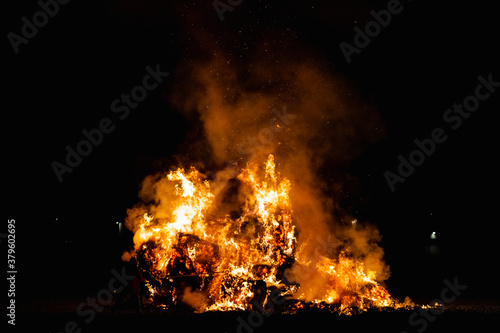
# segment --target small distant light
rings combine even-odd
[[[351,221],[352,225],[355,225],[357,223],[357,219],[355,219]]]
[[[117,225],[121,224],[119,223],[121,222],[116,222]]]
[[[436,239],[437,237],[437,235],[435,231],[433,231],[430,236],[430,239]]]

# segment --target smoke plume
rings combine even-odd
[[[359,97],[347,81],[335,75],[329,66],[306,52],[289,46],[285,51],[265,40],[251,53],[239,58],[212,45],[208,47],[200,41],[200,56],[178,67],[175,72],[177,83],[169,97],[172,106],[192,121],[194,128],[189,140],[180,150],[179,159],[182,163],[190,163],[206,173],[217,201],[218,191],[230,192],[231,181],[249,161],[262,165],[268,154],[274,153],[277,171],[290,180],[294,223],[297,229],[297,256],[301,258],[288,272],[287,278],[300,284],[306,300],[319,295],[327,282],[314,273],[314,266],[322,256],[333,257],[343,248],[349,248],[350,254],[363,262],[366,268],[375,272],[379,281],[387,280],[389,271],[383,260],[383,251],[377,244],[381,237],[374,227],[361,224],[355,226],[338,220],[337,210],[339,205],[328,193],[343,181],[344,173],[351,162],[362,153],[367,146],[380,138],[383,127],[377,113]],[[128,212],[127,225],[132,231],[136,230],[135,221],[148,211],[160,218],[168,218],[169,206],[173,200],[171,184],[165,181],[165,175],[150,175],[144,181],[139,195],[142,202]],[[201,296],[186,290],[183,301],[196,308]],[[329,179],[321,178],[326,168]],[[343,220],[350,220],[350,216],[344,216]],[[229,212],[235,208],[223,208]],[[230,200],[222,200],[227,205]]]
[[[171,99],[174,105],[188,116],[199,120],[203,135],[189,145],[198,149],[190,152],[191,157],[197,153],[204,166],[219,168],[219,172],[212,174],[214,189],[222,188],[249,160],[261,164],[269,153],[274,153],[278,171],[291,180],[292,186],[291,196],[294,212],[293,218],[298,230],[298,242],[302,257],[314,263],[317,258],[319,248],[324,252],[330,242],[348,244],[352,254],[364,262],[366,268],[375,271],[381,282],[389,277],[388,268],[383,261],[383,251],[377,244],[381,237],[375,227],[365,226],[342,225],[334,216],[337,203],[324,193],[342,182],[345,169],[367,146],[380,138],[383,127],[377,113],[368,105],[361,102],[354,91],[344,79],[334,77],[331,70],[320,61],[311,61],[308,56],[288,56],[274,49],[267,43],[262,43],[267,45],[266,57],[246,63],[237,63],[221,50],[211,50],[201,61],[189,63],[178,70],[181,80],[180,89],[174,91]],[[301,275],[292,268],[289,277],[312,290],[321,290],[322,282]],[[329,175],[337,178],[326,181],[321,178],[321,171],[329,167]]]

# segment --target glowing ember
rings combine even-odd
[[[228,190],[213,194],[208,180],[194,168],[187,170],[180,169],[148,180],[160,198],[143,193],[144,201],[156,200],[156,205],[141,205],[130,211],[127,225],[134,233],[135,250],[130,253],[136,257],[143,272],[151,297],[155,303],[167,308],[180,302],[190,305],[197,312],[220,310],[239,310],[250,309],[252,303],[266,304],[269,295],[272,290],[277,290],[291,302],[293,309],[300,309],[306,304],[313,306],[338,305],[339,312],[348,314],[355,307],[362,310],[372,307],[398,307],[403,305],[394,301],[386,290],[376,282],[376,272],[370,270],[344,246],[337,246],[331,251],[316,251],[314,260],[304,252],[305,247],[298,243],[290,198],[292,184],[275,170],[274,155],[269,155],[264,170],[251,163],[237,176]],[[322,290],[312,290],[295,282],[293,277],[299,273],[305,275],[308,279],[321,281]],[[217,209],[232,200],[239,202],[238,208],[222,214]]]

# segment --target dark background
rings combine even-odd
[[[412,140],[427,138],[433,129],[443,125],[442,116],[445,110],[474,92],[478,75],[493,73],[493,80],[500,81],[497,20],[494,4],[419,1],[403,2],[404,10],[347,65],[338,45],[342,40],[352,44],[355,26],[362,28],[371,18],[368,12],[386,8],[387,1],[270,1],[245,0],[220,21],[210,1],[128,1],[74,2],[61,6],[58,14],[15,54],[5,37],[3,121],[5,218],[16,219],[18,284],[19,300],[90,296],[106,284],[111,267],[120,267],[120,254],[129,241],[130,233],[119,239],[116,221],[123,221],[127,209],[137,202],[138,185],[145,176],[162,166],[170,166],[191,127],[187,120],[172,109],[165,96],[178,79],[172,75],[122,122],[110,110],[110,103],[142,81],[145,66],[160,63],[161,70],[171,72],[195,50],[185,26],[211,32],[221,47],[236,48],[247,42],[251,50],[270,29],[290,29],[296,32],[299,45],[328,60],[333,72],[345,76],[366,100],[379,110],[387,129],[385,138],[367,149],[351,166],[349,172],[361,180],[348,196],[342,195],[342,204],[349,213],[377,225],[383,237],[381,244],[393,273],[386,286],[394,296],[426,300],[440,296],[444,277],[470,286],[462,297],[483,300],[499,297],[495,276],[498,250],[496,223],[498,166],[495,139],[498,128],[499,91],[494,94],[456,131],[448,131],[448,140],[437,148],[434,154],[391,194],[382,173],[397,169],[397,155],[407,156],[415,147]],[[74,146],[83,138],[81,130],[95,128],[103,117],[112,118],[117,128],[59,184],[51,166],[52,161],[64,161],[66,145]],[[34,0],[6,4],[4,37],[10,30],[19,34],[22,16],[30,16],[40,9]],[[430,245],[438,245],[441,253],[431,256],[427,251]],[[432,244],[429,235],[436,230],[438,237]],[[236,30],[244,31],[238,39],[232,39]],[[323,176],[328,179],[328,165]]]

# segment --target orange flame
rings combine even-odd
[[[151,296],[168,306],[182,300],[198,311],[249,309],[254,301],[265,304],[270,289],[279,289],[282,295],[294,300],[295,308],[302,308],[305,302],[312,306],[320,306],[326,304],[338,304],[340,313],[350,313],[351,308],[356,307],[363,310],[369,307],[396,307],[400,306],[377,281],[376,273],[365,268],[363,262],[351,255],[347,249],[342,248],[332,254],[318,254],[314,260],[304,254],[302,246],[297,246],[296,229],[293,222],[293,212],[289,194],[293,185],[277,171],[273,155],[269,155],[264,170],[251,163],[237,176],[238,190],[233,196],[244,194],[238,214],[215,215],[210,212],[216,204],[209,182],[195,169],[172,171],[161,179],[169,190],[170,200],[163,203],[156,216],[147,211],[133,221],[135,253],[147,280]],[[298,274],[302,274],[313,280],[320,280],[325,287],[321,290],[307,290],[292,280]]]

